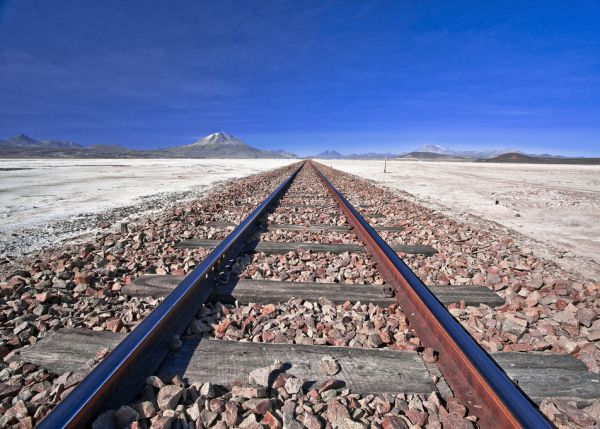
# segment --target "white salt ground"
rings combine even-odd
[[[52,243],[92,231],[99,220],[108,219],[115,221],[114,215],[125,217],[142,210],[162,207],[166,204],[188,198],[197,197],[211,187],[224,180],[241,177],[290,164],[296,160],[280,159],[180,159],[174,160],[156,159],[0,159],[0,255],[7,254],[15,256]]]
[[[551,259],[564,268],[596,280],[600,279],[600,166],[480,163],[458,162],[387,161],[387,174],[383,173],[384,161],[322,160],[326,165],[373,180],[392,189],[408,192],[416,202],[437,210],[461,222],[474,222],[485,228],[497,228],[498,224],[519,234],[522,245],[530,248],[540,256]]]

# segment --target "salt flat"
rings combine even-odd
[[[368,178],[394,189],[408,192],[414,196],[415,200],[463,222],[473,222],[472,215],[482,219],[498,223],[523,235],[536,253],[554,260],[561,266],[600,278],[600,166],[479,163],[461,162],[389,161],[387,165],[388,174],[383,173],[384,161],[323,160],[322,163],[347,172]]]
[[[46,244],[93,229],[98,219],[93,215],[101,212],[114,211],[124,216],[138,209],[159,208],[168,202],[199,195],[210,187],[224,180],[240,177],[279,167],[295,161],[287,159],[80,159],[0,159],[0,255],[4,253],[18,254],[32,249],[41,244]]]
[[[542,256],[551,258],[565,268],[600,277],[600,166],[546,165],[405,161],[388,161],[388,174],[383,174],[383,161],[337,160],[320,160],[325,164],[375,181],[396,190],[406,191],[413,196],[415,201],[440,211],[462,222],[487,222],[483,227],[494,227],[490,221],[511,229],[523,235],[525,244]],[[163,208],[169,203],[197,197],[219,182],[279,167],[296,161],[283,159],[175,159],[46,159],[40,160],[0,159],[0,254],[15,255],[93,230],[101,220],[113,222],[146,210]]]

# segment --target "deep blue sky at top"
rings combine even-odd
[[[245,1],[0,0],[0,139],[22,132],[36,138],[65,138],[85,144],[107,143],[139,148],[153,148],[192,143],[196,138],[218,130],[231,133],[258,147],[288,149],[304,155],[326,149],[348,152],[384,151],[399,152],[424,144],[439,144],[459,148],[508,148],[568,154],[600,155],[600,1],[551,2],[495,1]]]

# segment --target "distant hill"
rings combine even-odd
[[[422,160],[445,161],[473,161],[473,158],[460,157],[446,154],[429,152],[422,152],[416,151],[394,158],[400,160]]]
[[[43,140],[39,141],[23,134],[19,134],[6,140],[0,140],[0,144],[2,147],[25,148],[44,148],[48,149],[83,148],[81,145],[71,142],[59,140]]]
[[[19,134],[14,136],[3,142],[4,144],[15,147],[43,147],[44,145],[39,141],[33,139],[23,134]]]
[[[364,153],[355,153],[347,155],[342,154],[334,150],[327,150],[315,155],[306,158],[332,159],[352,159],[377,160],[386,158],[422,160],[438,160],[442,161],[461,160],[469,161],[475,159],[485,159],[494,157],[509,152],[513,151],[509,149],[501,150],[481,150],[459,151],[440,145],[427,144],[419,147],[415,150],[407,153],[378,153],[374,152]]]
[[[0,140],[0,157],[44,157],[67,158],[298,158],[295,154],[283,151],[271,151],[261,150],[248,145],[241,140],[225,133],[218,132],[199,139],[192,144],[154,150],[141,150],[131,149],[116,145],[96,145],[85,147],[76,143],[57,140],[47,140],[39,141],[22,134],[18,135],[7,140]]]
[[[519,153],[506,153],[501,155],[488,159],[480,161],[487,162],[498,162],[519,163],[526,163],[539,162],[543,159],[535,157]]]
[[[415,151],[399,155],[388,153],[370,153],[345,155],[333,150],[327,150],[313,156],[305,157],[310,158],[333,160],[382,160],[386,157],[390,159],[402,161],[412,161],[479,162],[532,163],[575,164],[598,164],[599,158],[571,158],[562,156],[550,155],[535,155],[525,154],[521,152],[507,152],[494,150],[480,151],[454,151],[450,149],[435,145],[425,145]]]
[[[337,159],[360,160],[376,160],[380,159],[382,160],[387,157],[389,159],[393,158],[397,156],[397,154],[387,153],[376,153],[374,152],[358,154],[355,153],[347,155],[344,155],[336,151],[331,150],[327,150],[316,155],[307,157],[305,158],[326,159]]]
[[[413,151],[414,152],[427,153],[444,154],[448,154],[452,152],[453,152],[450,148],[438,145],[428,144],[424,144],[426,145],[422,145]]]
[[[590,158],[576,157],[578,158],[536,156],[527,155],[520,153],[506,153],[493,158],[482,160],[478,160],[478,162],[501,163],[523,163],[546,164],[577,164],[596,165],[600,165],[600,158]]]
[[[273,154],[283,158],[287,158],[294,159],[299,157],[295,154],[291,152],[283,150],[279,149],[281,150],[273,150],[268,152],[274,153]]]
[[[326,150],[316,155],[307,157],[307,158],[328,159],[343,159],[346,157],[340,153],[336,151],[330,150]]]
[[[468,150],[464,151],[456,150],[447,147],[436,145],[422,145],[413,152],[423,152],[455,156],[462,158],[484,159],[491,158],[507,153],[522,153],[511,149],[495,150],[497,149],[479,150]]]
[[[370,153],[355,154],[351,154],[347,156],[346,155],[346,159],[369,160],[382,160],[386,158],[391,159],[398,156],[397,154],[387,153],[380,153],[368,152]]]

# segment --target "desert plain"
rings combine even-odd
[[[553,260],[564,268],[596,279],[600,274],[600,166],[570,165],[506,164],[464,162],[388,161],[386,174],[383,161],[347,160],[317,160],[327,165],[372,180],[395,192],[402,192],[413,201],[441,212],[459,221],[492,229],[501,228],[519,236],[523,245],[539,255]],[[135,159],[40,160],[4,159],[0,161],[0,255],[17,256],[32,250],[91,232],[102,222],[114,223],[135,217],[150,210],[158,210],[174,202],[197,197],[221,182],[285,165],[298,160],[282,159]]]
[[[594,278],[600,276],[600,166],[541,164],[522,164],[467,162],[389,161],[384,174],[384,161],[322,160],[326,165],[370,179],[394,191],[407,192],[407,197],[418,203],[440,211],[460,222],[475,224],[480,227],[509,229],[520,238],[521,243],[538,255],[553,260],[561,267]]]
[[[284,159],[51,159],[0,159],[0,256],[5,255],[17,256],[44,245],[49,245],[93,231],[101,221],[116,223],[151,210],[158,210],[171,203],[197,197],[211,187],[224,181],[283,166],[293,161]]]

